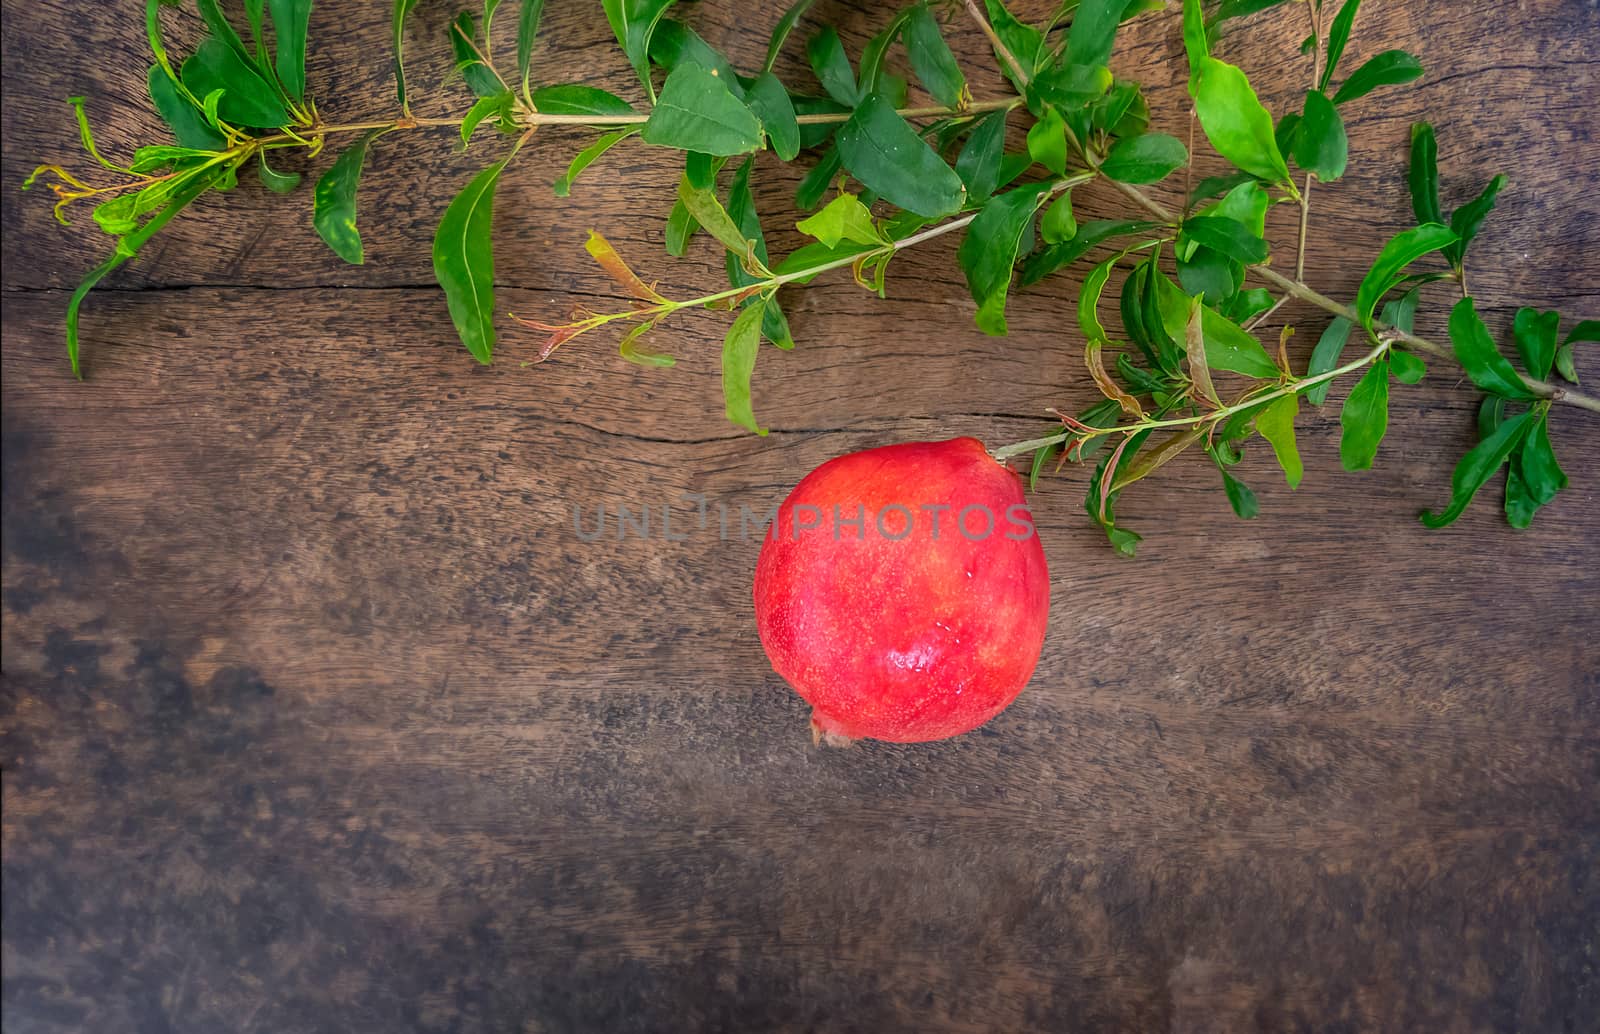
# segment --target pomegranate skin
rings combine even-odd
[[[783,502],[762,546],[755,573],[754,598],[760,639],[775,669],[814,708],[812,724],[818,735],[918,743],[952,737],[979,727],[1008,706],[1032,677],[1048,626],[1049,582],[1045,557],[1024,503],[1021,479],[989,456],[980,441],[962,438],[943,442],[899,444],[845,455],[826,462],[806,476]]]

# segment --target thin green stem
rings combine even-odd
[[[1074,440],[1088,441],[1113,434],[1133,435],[1147,430],[1180,429],[1194,430],[1217,425],[1237,413],[1283,397],[1300,394],[1316,386],[1372,364],[1384,355],[1391,347],[1390,342],[1384,341],[1365,356],[1322,374],[1294,381],[1270,392],[1250,396],[1240,402],[1196,416],[1161,419],[1148,419],[1129,424],[1106,428],[1090,427],[1085,430],[1066,430],[1055,434],[1002,447],[991,451],[991,456],[999,462]]]
[[[1281,288],[1292,296],[1356,323],[1360,322],[1359,315],[1354,309],[1316,291],[1305,284],[1285,277],[1266,266],[1252,266],[1249,271]],[[1535,393],[1553,402],[1573,406],[1600,414],[1600,400],[1564,386],[1523,375],[1522,380]],[[1380,323],[1375,323],[1380,335],[1407,346],[1411,350],[1423,352],[1456,363],[1454,351],[1409,332]]]
[[[1299,203],[1299,226],[1296,251],[1296,280],[1304,282],[1304,275],[1308,234],[1311,193],[1313,178],[1312,174],[1306,174],[1304,190]]]
[[[464,117],[438,118],[402,118],[397,119],[312,126],[298,134],[281,133],[250,139],[250,144],[301,143],[330,135],[363,132],[375,129],[396,130],[427,128],[457,128],[465,121]],[[530,111],[519,113],[515,123],[523,129],[547,126],[577,126],[601,129],[644,125],[651,116],[644,114],[612,116],[551,114]],[[975,100],[964,107],[922,106],[898,109],[898,114],[906,118],[935,118],[1014,109],[1022,104],[1020,97]],[[851,116],[852,112],[824,112],[796,116],[800,125],[832,124],[846,122]]]
[[[1296,252],[1296,280],[1303,282],[1306,256],[1312,181],[1312,174],[1307,173],[1304,190],[1299,200],[1299,227]],[[1310,89],[1317,90],[1321,81],[1323,58],[1320,0],[1307,0],[1307,8],[1312,30],[1313,74]]]
[[[666,301],[613,313],[590,316],[571,325],[580,335],[620,320],[654,322],[687,308],[705,307],[733,299],[742,299],[757,295],[767,295],[788,284],[809,280],[824,273],[885,257],[968,226],[980,213],[972,211],[898,240],[802,269],[772,275],[747,285],[728,288],[690,299]],[[1051,183],[1050,193],[1055,194],[1092,180],[1095,173],[1083,172]],[[553,328],[526,320],[520,321],[547,329]]]

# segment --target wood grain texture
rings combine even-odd
[[[948,240],[896,260],[887,304],[835,279],[790,296],[797,350],[764,352],[755,379],[766,440],[722,420],[716,364],[723,317],[682,316],[660,340],[683,360],[673,371],[639,371],[597,337],[527,369],[536,341],[508,329],[503,362],[480,369],[456,345],[427,257],[442,198],[490,159],[490,145],[454,155],[447,135],[414,132],[377,149],[360,199],[368,265],[342,266],[313,236],[306,191],[285,200],[248,185],[202,206],[85,307],[89,382],[71,382],[61,352],[65,293],[103,245],[88,222],[61,230],[40,198],[3,191],[4,337],[3,1009],[7,1031],[1583,1031],[1600,1015],[1600,459],[1593,417],[1559,412],[1553,434],[1573,484],[1526,534],[1510,531],[1487,495],[1449,532],[1426,533],[1413,515],[1447,496],[1449,465],[1470,444],[1475,397],[1444,369],[1399,395],[1375,472],[1337,474],[1337,408],[1303,417],[1307,482],[1292,494],[1257,448],[1242,471],[1264,503],[1257,522],[1234,522],[1205,462],[1177,462],[1126,497],[1125,518],[1148,536],[1139,562],[1119,560],[1081,516],[1082,472],[1047,480],[1033,504],[1055,578],[1051,635],[1032,687],[988,728],[942,745],[813,749],[802,704],[769,669],[756,638],[749,592],[757,541],[738,536],[738,507],[764,514],[816,462],[858,447],[971,433],[996,442],[1037,434],[1043,407],[1088,402],[1068,273],[1014,298],[1009,339],[980,335]],[[1398,45],[1423,54],[1429,78],[1354,106],[1351,175],[1318,193],[1309,281],[1349,296],[1365,261],[1409,216],[1402,180],[1407,125],[1427,113],[1439,126],[1447,205],[1503,170],[1514,182],[1475,248],[1473,284],[1498,332],[1519,303],[1600,316],[1597,18],[1589,0],[1511,4],[1368,3],[1347,63]],[[547,190],[580,138],[553,133],[508,172],[496,211],[501,308],[538,315],[618,301],[580,249],[591,226],[674,291],[718,285],[721,260],[703,243],[680,263],[660,256],[661,224],[677,177],[667,155],[641,146],[609,155],[560,203]],[[4,183],[77,152],[62,96],[87,93],[108,149],[148,136],[142,33],[129,14],[57,0],[4,0]],[[332,118],[390,110],[384,4],[318,5],[309,78]],[[636,94],[593,5],[551,4],[540,66]],[[1129,29],[1116,64],[1150,86],[1160,128],[1185,134],[1179,31],[1170,16]],[[1295,16],[1254,17],[1221,44],[1281,109],[1305,71],[1272,67],[1305,33]],[[750,65],[778,8],[709,1],[684,9],[705,38]],[[420,112],[461,108],[459,83],[440,93],[447,6],[423,5],[411,40]],[[823,1],[804,24],[837,21],[853,53],[882,21],[878,5]],[[757,186],[779,252],[792,173],[763,159]],[[970,32],[955,42],[980,96],[1000,89]],[[732,534],[698,528],[688,492],[733,507]],[[652,538],[615,538],[617,504],[653,512]],[[613,513],[609,538],[586,543],[573,525],[600,506]],[[1120,212],[1115,194],[1086,190],[1079,214]],[[1292,309],[1304,344],[1322,322]],[[1442,332],[1440,303],[1418,329]]]

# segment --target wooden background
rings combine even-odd
[[[4,0],[4,689],[4,1022],[8,1031],[1592,1031],[1600,1010],[1600,423],[1559,411],[1554,440],[1575,485],[1525,534],[1509,530],[1488,494],[1451,531],[1426,533],[1414,515],[1448,497],[1449,467],[1471,442],[1476,395],[1444,367],[1398,397],[1376,472],[1338,473],[1336,407],[1303,418],[1307,482],[1292,494],[1258,447],[1242,472],[1263,499],[1260,520],[1232,519],[1209,463],[1187,457],[1126,497],[1126,521],[1148,536],[1139,561],[1118,559],[1081,515],[1082,470],[1046,481],[1033,503],[1055,578],[1051,637],[1031,688],[983,731],[940,745],[813,749],[804,705],[769,671],[749,602],[755,541],[579,541],[572,508],[669,502],[685,491],[765,511],[812,465],[848,449],[968,433],[997,443],[1039,434],[1043,407],[1088,402],[1066,276],[1015,297],[1009,340],[981,336],[947,238],[896,261],[886,304],[835,276],[789,297],[796,351],[763,350],[754,390],[770,438],[743,435],[722,419],[716,367],[724,316],[687,313],[659,338],[683,360],[669,372],[634,369],[599,335],[529,368],[537,340],[508,327],[494,368],[476,368],[455,342],[428,255],[442,201],[492,158],[492,142],[455,155],[448,132],[400,134],[375,150],[360,197],[368,264],[342,266],[311,231],[309,188],[283,199],[251,183],[199,205],[85,306],[86,384],[68,378],[61,325],[68,290],[107,246],[84,212],[70,229],[15,186],[37,161],[83,162],[63,97],[82,93],[111,153],[156,138],[141,86],[148,59],[137,14],[118,5]],[[1353,104],[1351,175],[1317,194],[1309,281],[1347,297],[1382,240],[1410,220],[1403,184],[1408,125],[1425,113],[1438,123],[1447,205],[1503,170],[1513,181],[1474,252],[1472,283],[1497,331],[1520,303],[1600,317],[1600,19],[1591,0],[1461,4],[1373,1],[1364,8],[1347,67],[1392,46],[1420,52],[1429,77]],[[535,315],[620,302],[581,251],[592,227],[674,292],[715,288],[721,260],[704,241],[677,263],[659,250],[677,173],[663,153],[628,145],[594,166],[566,202],[547,189],[583,137],[553,132],[521,156],[501,186],[495,221],[501,308]],[[386,3],[323,3],[315,9],[310,79],[331,119],[391,112]],[[638,93],[594,4],[555,2],[547,13],[539,75]],[[1255,17],[1221,45],[1280,111],[1304,85],[1302,13]],[[1185,134],[1180,33],[1171,15],[1129,29],[1115,63],[1151,86],[1158,127]],[[419,115],[464,111],[461,84],[442,86],[448,5],[422,4],[411,37]],[[684,15],[746,67],[758,60],[778,7],[705,0]],[[837,21],[853,54],[886,16],[875,3],[822,1],[805,26]],[[795,177],[764,156],[758,194],[777,228]],[[1000,87],[965,25],[952,33],[980,97]],[[1115,194],[1087,190],[1081,214],[1122,212]],[[1294,309],[1302,355],[1322,321]],[[1420,326],[1441,334],[1442,292]],[[783,66],[801,78],[798,36]]]

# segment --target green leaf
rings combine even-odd
[[[1600,321],[1592,320],[1584,320],[1577,324],[1557,351],[1554,360],[1554,366],[1561,376],[1572,383],[1579,383],[1579,379],[1575,366],[1574,345],[1579,342],[1600,343]]]
[[[275,42],[275,68],[278,79],[291,98],[297,102],[303,100],[305,93],[305,55],[312,0],[267,0],[273,23]]]
[[[752,156],[746,158],[738,170],[730,187],[727,211],[743,237],[750,242],[756,260],[765,269],[769,255],[750,184],[754,160]],[[744,300],[743,305],[763,308],[762,334],[781,349],[793,349],[795,342],[775,293],[765,298],[757,296]],[[743,287],[757,283],[759,278],[745,268],[745,260],[748,250],[743,248],[736,252],[730,248],[725,254],[725,264],[730,286]]]
[[[1413,333],[1415,313],[1420,300],[1420,287],[1414,287],[1400,298],[1387,302],[1382,311],[1381,319],[1383,323],[1407,333]]]
[[[1456,234],[1446,227],[1436,224],[1425,224],[1395,236],[1387,243],[1359,286],[1355,307],[1364,328],[1370,332],[1374,330],[1373,315],[1380,300],[1402,281],[1402,271],[1413,262],[1429,253],[1449,247],[1456,239]]]
[[[440,222],[433,244],[433,262],[436,279],[444,290],[452,319],[462,343],[478,362],[488,365],[492,360],[494,341],[494,260],[492,246],[492,218],[494,194],[498,179],[509,160],[509,156],[483,170],[452,200]]]
[[[1340,446],[1341,462],[1346,471],[1370,470],[1387,429],[1390,367],[1387,356],[1376,362],[1359,381],[1346,400],[1340,418],[1343,431]]]
[[[888,243],[878,229],[869,210],[855,195],[846,193],[837,197],[819,212],[795,225],[799,231],[817,239],[830,248],[836,248],[841,239],[872,246]]]
[[[1094,101],[1090,121],[1091,128],[1095,131],[1118,136],[1136,136],[1144,132],[1143,128],[1133,132],[1116,132],[1116,128],[1123,120],[1128,118],[1142,98],[1138,83],[1114,80],[1112,86],[1105,94]]]
[[[600,0],[614,34],[652,101],[657,99],[650,75],[650,42],[657,25],[674,0]]]
[[[1093,0],[1078,6],[1069,29],[1065,60],[1067,64],[1088,65],[1107,65],[1112,52],[1115,34],[1128,5],[1127,0]]]
[[[1219,459],[1216,464],[1223,478],[1225,492],[1233,512],[1241,519],[1252,519],[1259,515],[1259,502],[1254,492],[1228,472]]]
[[[1195,241],[1245,264],[1258,264],[1266,261],[1268,254],[1268,244],[1241,221],[1224,216],[1202,216],[1187,220],[1183,225],[1183,233]]]
[[[651,322],[634,325],[621,339],[619,353],[623,359],[636,365],[654,368],[666,368],[676,365],[676,359],[669,354],[656,352],[640,347],[639,343],[645,334],[654,328],[655,324]]]
[[[734,251],[741,256],[754,256],[752,244],[719,201],[713,189],[696,187],[687,172],[679,182],[679,196],[697,222],[728,249]]]
[[[302,178],[299,173],[281,173],[271,168],[267,161],[266,150],[257,151],[258,163],[258,174],[263,184],[270,190],[277,193],[287,193],[293,191],[298,185]]]
[[[521,82],[524,95],[530,92],[531,59],[544,4],[544,0],[522,0],[518,22],[517,45],[517,78]]]
[[[1419,225],[1431,223],[1445,224],[1440,204],[1437,164],[1437,144],[1433,128],[1427,121],[1412,125],[1411,136],[1412,146],[1408,177],[1414,214]]]
[[[266,4],[265,0],[245,0],[246,17],[251,29],[251,37],[255,53],[258,59],[262,53],[263,41],[263,32]]]
[[[1023,67],[1030,77],[1039,68],[1038,56],[1043,46],[1044,36],[1040,31],[1022,23],[1011,13],[1002,0],[983,0],[988,19],[998,38]],[[1025,90],[1028,82],[1016,82],[1013,71],[1006,62],[1001,61],[1000,68],[1007,78],[1012,80],[1019,91]]]
[[[1007,112],[996,111],[979,119],[958,156],[955,166],[956,171],[966,188],[969,198],[976,203],[987,200],[999,186],[1002,156],[1004,152]]]
[[[939,104],[949,107],[959,107],[967,95],[967,82],[927,3],[923,1],[910,9],[904,31],[904,40],[913,69],[918,79]]]
[[[203,99],[201,105],[203,114],[208,124],[215,126],[220,126],[222,120],[218,110],[223,96],[228,91],[219,87],[207,93]]]
[[[725,401],[725,414],[730,421],[759,435],[765,435],[768,431],[758,424],[753,412],[751,397],[751,380],[759,348],[763,310],[758,306],[750,306],[740,310],[725,338],[722,356],[722,382]]]
[[[1057,176],[1066,175],[1067,147],[1065,133],[1065,124],[1058,110],[1053,105],[1045,108],[1040,118],[1028,131],[1026,141],[1029,156]]]
[[[1103,66],[1063,65],[1038,71],[1034,76],[1028,90],[1030,109],[1036,109],[1039,104],[1052,104],[1071,109],[1078,108],[1103,96],[1113,84],[1114,79],[1109,69]]]
[[[800,20],[816,0],[798,0],[785,11],[775,26],[771,35],[765,60],[762,68],[763,72],[771,72],[788,37]]]
[[[1223,370],[1257,378],[1277,379],[1281,372],[1256,338],[1208,306],[1201,306],[1201,327],[1204,337],[1206,365],[1212,370]],[[1165,275],[1158,275],[1154,280],[1162,327],[1174,341],[1183,341],[1187,332],[1192,299]]]
[[[1271,445],[1291,489],[1297,488],[1303,478],[1303,465],[1296,441],[1294,423],[1299,411],[1298,395],[1290,394],[1275,400],[1264,408],[1256,417],[1255,426],[1264,439]]]
[[[1540,505],[1534,498],[1521,472],[1521,451],[1527,447],[1526,437],[1521,448],[1513,452],[1508,462],[1504,496],[1504,508],[1508,524],[1515,529],[1522,530],[1530,526]]]
[[[1487,395],[1481,400],[1478,412],[1477,427],[1480,440],[1488,438],[1505,420],[1508,403],[1506,399],[1491,395]]]
[[[1228,308],[1241,283],[1234,276],[1234,270],[1242,270],[1243,266],[1210,247],[1192,247],[1189,258],[1177,260],[1178,281],[1187,295],[1204,294],[1221,311]]]
[[[460,127],[460,134],[464,150],[468,145],[472,134],[485,120],[491,117],[504,118],[508,116],[514,101],[512,93],[508,90],[495,95],[479,97],[469,110]]]
[[[886,92],[883,64],[888,48],[899,36],[909,10],[898,13],[890,22],[888,26],[870,39],[864,47],[858,65],[858,94],[877,92]]]
[[[1554,365],[1562,377],[1572,383],[1579,383],[1579,378],[1575,367],[1574,352],[1573,346],[1569,343],[1558,348],[1555,358]]]
[[[1500,424],[1491,435],[1466,454],[1456,467],[1452,477],[1452,496],[1449,504],[1443,512],[1424,512],[1421,516],[1422,523],[1429,528],[1441,528],[1454,522],[1465,510],[1479,489],[1504,465],[1532,428],[1536,418],[1543,416],[1531,410],[1517,415]]]
[[[156,171],[169,168],[177,170],[205,163],[217,156],[218,152],[209,150],[167,145],[146,145],[136,149],[133,160],[129,167],[135,173]]]
[[[1112,148],[1100,166],[1100,171],[1111,179],[1126,183],[1143,184],[1158,182],[1188,161],[1188,153],[1182,142],[1167,134],[1149,133],[1140,136],[1119,140]]]
[[[708,44],[689,27],[674,19],[662,18],[651,37],[649,59],[669,73],[685,63],[695,65],[715,74],[735,97],[743,97],[743,88],[739,77],[726,57]]]
[[[687,207],[681,199],[677,199],[669,214],[664,233],[665,247],[669,255],[680,257],[686,253],[689,241],[700,225],[689,212]]]
[[[221,8],[218,0],[197,0],[197,8],[212,37],[235,55],[246,66],[255,67],[252,58],[237,32]],[[272,72],[263,72],[270,76]]]
[[[173,132],[175,139],[183,147],[201,150],[218,151],[227,147],[225,138],[207,123],[201,111],[179,92],[177,84],[156,64],[149,69],[147,81],[150,94],[157,111]]]
[[[1587,343],[1600,343],[1600,320],[1581,320],[1570,332],[1563,343],[1569,345],[1580,342]]]
[[[476,35],[474,19],[470,13],[461,12],[454,21],[449,34],[456,68],[476,97],[484,97],[498,95],[506,90],[506,86],[492,70],[479,59],[474,42]]]
[[[1414,80],[1424,75],[1424,69],[1418,60],[1407,52],[1399,50],[1391,50],[1375,56],[1363,65],[1344,82],[1334,96],[1333,103],[1344,104],[1362,97],[1383,86],[1400,84]]]
[[[1505,175],[1496,175],[1478,197],[1452,212],[1450,226],[1459,239],[1445,250],[1445,256],[1452,266],[1459,269],[1464,263],[1465,252],[1477,235],[1484,221],[1495,206],[1497,195],[1509,183]]]
[[[1118,315],[1122,315],[1122,324],[1131,340],[1139,349],[1152,367],[1160,367],[1160,356],[1157,351],[1157,335],[1160,331],[1160,327],[1151,328],[1144,312],[1144,297],[1150,273],[1149,261],[1145,261],[1132,269],[1122,282],[1122,295],[1118,301]],[[1122,359],[1118,359],[1118,368],[1122,363]]]
[[[853,107],[839,104],[830,98],[790,94],[797,116],[822,114],[847,115]],[[800,128],[802,150],[822,147],[832,139],[840,123],[803,123]]]
[[[1056,245],[1072,239],[1077,233],[1078,225],[1073,213],[1071,192],[1065,191],[1050,205],[1040,223],[1040,234],[1047,244]]]
[[[1121,405],[1114,399],[1103,399],[1078,413],[1077,419],[1086,426],[1093,428],[1103,428],[1115,425],[1122,414]],[[1104,446],[1111,436],[1103,435],[1095,438],[1078,450],[1078,461],[1085,461],[1096,455]]]
[[[103,232],[109,235],[120,236],[136,231],[145,216],[164,207],[168,203],[175,180],[158,180],[132,194],[124,194],[99,204],[93,211],[93,217]]]
[[[1031,157],[1025,154],[1008,153],[1002,155],[998,180],[999,188],[1003,188],[1011,185],[1023,175],[1033,163]]]
[[[1487,328],[1477,314],[1473,298],[1462,298],[1453,309],[1449,320],[1448,331],[1458,361],[1475,385],[1488,392],[1513,400],[1531,400],[1539,398],[1523,382],[1510,362],[1499,352]]]
[[[1420,382],[1426,375],[1426,364],[1421,358],[1409,352],[1393,348],[1390,352],[1391,372],[1395,379],[1404,384],[1413,385]]]
[[[1263,288],[1254,288],[1237,295],[1224,313],[1235,321],[1243,324],[1273,307],[1276,301],[1271,292]]]
[[[1023,235],[1038,208],[1049,195],[1046,190],[1019,188],[995,196],[987,201],[969,226],[958,252],[958,259],[978,308],[975,318],[977,325],[987,334],[999,336],[1008,333],[1004,312],[1014,267]]]
[[[881,94],[874,93],[865,98],[835,137],[843,167],[863,185],[887,201],[929,219],[940,218],[960,210],[965,199],[965,188],[959,176],[946,164]]]
[[[1181,375],[1182,360],[1177,343],[1166,333],[1160,313],[1156,288],[1152,280],[1159,273],[1159,255],[1153,255],[1135,267],[1124,281],[1120,299],[1120,312],[1126,331],[1152,367],[1158,368],[1162,374],[1174,379]]]
[[[1078,318],[1080,330],[1091,345],[1109,343],[1109,337],[1098,315],[1098,307],[1101,296],[1112,272],[1120,256],[1113,256],[1093,268],[1085,278],[1083,286],[1079,293],[1078,308]]]
[[[1128,529],[1118,526],[1115,515],[1115,502],[1121,491],[1102,492],[1104,487],[1116,484],[1124,474],[1153,432],[1149,429],[1129,435],[1120,450],[1113,450],[1101,459],[1089,484],[1084,507],[1091,517],[1105,532],[1109,540],[1119,554],[1132,558],[1142,537]]]
[[[406,20],[416,5],[417,0],[393,0],[391,25],[397,98],[405,111],[409,112],[403,61],[404,29]]]
[[[94,286],[107,275],[137,255],[144,244],[198,196],[217,184],[222,173],[214,169],[194,174],[182,180],[169,192],[167,204],[136,229],[120,237],[112,254],[103,262],[89,271],[75,289],[69,300],[65,320],[67,350],[73,376],[81,379],[79,324],[81,305]]]
[[[1036,450],[1032,459],[1027,480],[1028,492],[1033,493],[1037,488],[1037,483],[1045,463],[1055,450],[1055,446],[1045,445]]]
[[[726,163],[726,159],[698,152],[687,152],[685,156],[685,172],[694,187],[700,189],[715,189],[717,176]]]
[[[1220,216],[1232,219],[1242,224],[1255,236],[1264,238],[1266,217],[1269,204],[1268,192],[1252,178],[1233,187],[1218,201],[1202,208],[1196,213],[1196,217]]]
[[[575,156],[562,176],[553,183],[553,191],[557,197],[568,197],[576,179],[590,165],[611,148],[636,133],[638,129],[624,129],[603,135]]]
[[[1204,60],[1210,56],[1208,39],[1201,0],[1183,0],[1183,10],[1182,33],[1187,59],[1190,70],[1189,90],[1192,96],[1196,88],[1199,69]]]
[[[191,93],[202,97],[215,90],[224,90],[219,109],[220,116],[230,123],[255,128],[276,128],[288,122],[289,118],[275,88],[262,79],[255,67],[226,45],[214,38],[208,38],[201,43],[195,54],[183,63],[181,77],[184,85]]]
[[[1274,141],[1280,153],[1286,155],[1291,154],[1298,134],[1299,126],[1302,116],[1298,113],[1291,112],[1284,115],[1279,121],[1274,131]]]
[[[532,91],[532,100],[535,108],[541,113],[556,115],[591,115],[601,118],[631,116],[637,114],[634,108],[622,98],[605,90],[581,84],[562,84],[542,87]]]
[[[364,134],[344,150],[318,181],[314,189],[313,222],[320,237],[343,261],[358,265],[364,263],[364,250],[356,222],[357,210],[357,193],[360,177],[371,143],[381,134],[381,130],[373,130]]]
[[[816,207],[843,169],[837,149],[834,147],[827,150],[817,164],[803,178],[796,191],[796,205],[803,210],[809,210]]]
[[[1568,478],[1557,461],[1548,435],[1548,423],[1547,414],[1539,416],[1524,438],[1521,446],[1510,458],[1506,497],[1506,510],[1508,521],[1513,527],[1524,528],[1529,526],[1536,511],[1553,501],[1556,495],[1568,486]]]
[[[1560,317],[1558,312],[1552,311],[1541,313],[1533,308],[1522,308],[1516,314],[1513,326],[1515,341],[1525,369],[1535,378],[1543,379],[1549,376],[1555,360]]]
[[[1223,0],[1209,22],[1213,26],[1227,20],[1245,17],[1282,4],[1286,0]]]
[[[854,106],[860,97],[852,67],[836,30],[831,25],[825,27],[807,43],[807,53],[815,75],[829,96],[843,105]]]
[[[1349,40],[1361,0],[1346,0],[1332,23],[1328,40],[1327,55],[1322,74],[1318,83],[1318,91],[1326,91]]]
[[[1116,365],[1118,373],[1137,394],[1153,395],[1165,391],[1168,385],[1162,377],[1139,366],[1127,352],[1117,354]],[[1123,295],[1127,295],[1127,283],[1135,278],[1137,268],[1124,281]],[[1129,337],[1133,336],[1134,330],[1129,327]]]
[[[770,72],[764,72],[749,85],[746,94],[746,101],[763,126],[774,151],[781,160],[790,162],[800,151],[800,131],[795,111],[787,91],[780,81]]]
[[[1077,260],[1099,244],[1114,237],[1143,233],[1160,225],[1154,222],[1097,220],[1080,223],[1076,234],[1070,240],[1051,246],[1028,257],[1021,268],[1020,283],[1023,287],[1032,285]]]
[[[1196,111],[1202,127],[1215,150],[1239,168],[1269,182],[1289,185],[1291,177],[1277,145],[1272,117],[1260,103],[1245,74],[1239,68],[1214,58],[1207,58],[1202,62],[1194,93]]]
[[[1220,406],[1221,402],[1211,377],[1203,328],[1203,314],[1206,310],[1200,296],[1188,299],[1187,314],[1184,320],[1184,334],[1185,354],[1188,364],[1190,377],[1202,397],[1214,406]]]
[[[1309,91],[1306,97],[1304,113],[1295,137],[1294,148],[1294,160],[1304,169],[1315,174],[1320,182],[1331,182],[1343,176],[1348,162],[1348,140],[1343,122],[1333,103],[1321,91]]]
[[[761,146],[761,124],[747,106],[731,93],[722,79],[698,65],[680,64],[668,75],[660,96],[643,130],[643,140],[651,144],[721,156],[741,154],[755,150]]]

